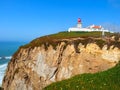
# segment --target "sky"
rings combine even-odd
[[[42,36],[59,32],[63,31],[67,31],[68,28],[76,25],[77,23],[77,19],[80,18],[81,18],[83,26],[83,27],[87,27],[87,26],[92,24],[99,25],[104,25],[115,26],[119,28],[120,24],[120,0],[0,0],[0,41],[30,41],[34,39]],[[117,29],[116,32],[120,32],[120,29]]]

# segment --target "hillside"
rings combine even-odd
[[[120,90],[120,63],[118,64],[113,68],[106,71],[101,72],[93,74],[84,74],[75,76],[67,80],[64,80],[60,82],[54,83],[44,88],[44,90]]]
[[[7,67],[7,69],[3,80],[2,87],[5,90],[41,90],[48,85],[52,84],[52,83],[71,78],[72,77],[80,74],[101,72],[109,69],[113,67],[119,62],[120,58],[120,39],[119,34],[113,33],[106,33],[104,37],[101,36],[101,32],[69,32],[71,33],[65,32],[60,32],[60,33],[44,36],[36,39],[32,41],[28,44],[24,46],[21,46],[18,51],[14,54]],[[92,76],[90,75],[92,74],[88,75],[86,76]]]
[[[66,41],[66,39],[70,39],[68,40],[72,39],[77,38],[85,38],[83,39],[92,38],[102,38],[102,32],[59,32],[59,33],[48,35],[41,37],[38,38],[32,41],[28,44],[22,47],[24,48],[33,47],[31,48],[38,46],[43,45],[41,44],[47,45],[45,44],[50,44],[54,47],[57,46],[58,43],[62,41]],[[105,40],[107,38],[111,38],[113,36],[117,36],[120,34],[107,32],[105,34]]]

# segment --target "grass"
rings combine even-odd
[[[58,33],[49,35],[38,38],[34,40],[28,44],[24,46],[21,47],[24,48],[30,48],[28,47],[33,48],[44,44],[45,48],[46,48],[50,45],[51,45],[55,48],[59,43],[61,39],[68,39],[80,37],[83,38],[93,37],[97,38],[100,37],[101,39],[102,35],[102,32],[60,32]],[[107,36],[114,35],[112,34],[108,32],[104,34]]]
[[[75,76],[69,79],[54,83],[44,88],[44,90],[120,90],[120,63],[118,64],[113,68],[106,71],[101,72],[93,74],[84,74]]]

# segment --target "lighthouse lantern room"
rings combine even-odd
[[[78,18],[78,22],[77,26],[78,28],[82,28],[82,25],[81,20],[82,19]]]

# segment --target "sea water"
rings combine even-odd
[[[2,42],[4,41],[0,42],[0,86],[2,83],[2,81],[7,67],[8,63],[12,57],[12,55],[16,52],[19,47],[27,43],[25,42]]]

